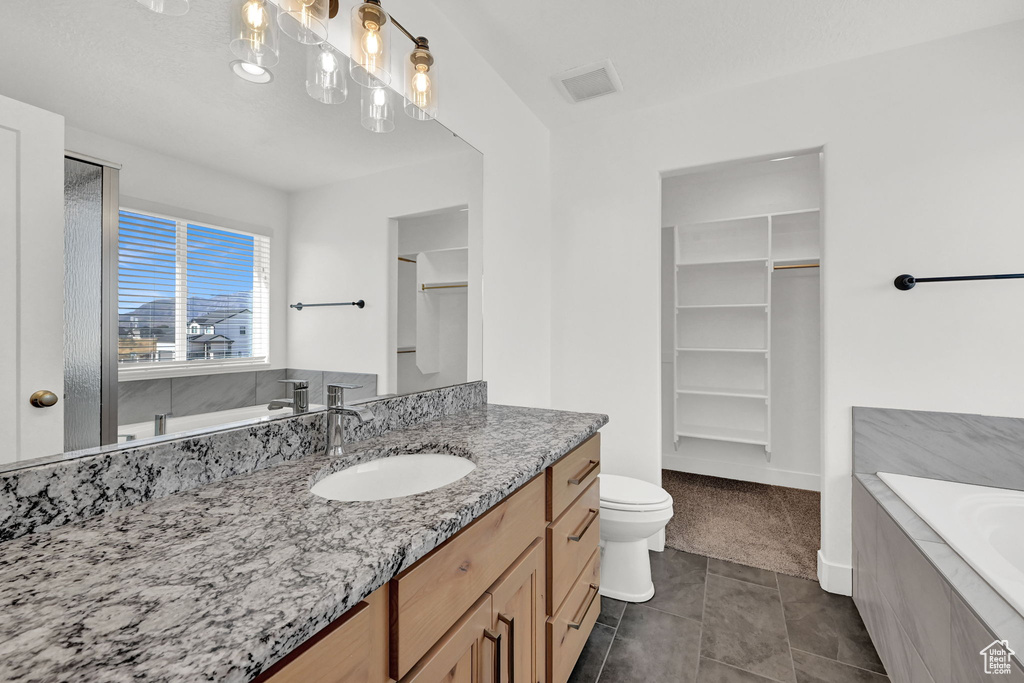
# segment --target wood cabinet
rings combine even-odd
[[[491,629],[492,611],[491,595],[485,594],[473,606],[430,650],[401,681],[401,683],[498,683],[497,669],[501,658],[501,637]]]
[[[503,657],[500,663],[501,670],[500,681],[504,683],[536,683],[544,680],[545,656],[545,637],[544,626],[546,618],[544,545],[541,539],[537,539],[530,547],[502,576],[488,591],[492,601],[493,611],[492,628],[503,637]]]
[[[600,468],[600,439],[596,434],[381,588],[258,678],[257,683],[566,683],[601,609],[597,594],[600,578],[600,496],[597,479]]]

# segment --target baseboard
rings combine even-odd
[[[673,453],[663,453],[662,468],[671,470],[785,487],[816,491],[820,491],[820,476],[816,474],[767,468],[761,466],[740,464],[732,462],[691,457]]]
[[[665,548],[665,542],[666,536],[665,529],[662,529],[661,531],[648,539],[648,549],[657,552],[664,552]]]
[[[820,585],[825,591],[836,594],[848,596],[852,596],[853,574],[853,566],[837,564],[828,561],[819,549],[817,556],[817,574]]]

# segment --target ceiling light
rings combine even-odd
[[[231,67],[234,73],[242,79],[252,83],[261,84],[265,84],[270,83],[273,79],[273,75],[267,68],[239,60],[231,62]]]
[[[377,87],[391,83],[390,60],[390,28],[387,14],[382,8],[379,0],[369,0],[353,8],[351,19],[351,47],[352,59],[350,70],[353,80],[365,87]]]
[[[277,0],[280,10],[278,17],[278,21],[281,28],[288,36],[304,44],[319,44],[327,40],[329,14],[330,8],[328,0]]]
[[[307,60],[306,91],[314,99],[325,104],[336,104],[344,102],[347,97],[347,82],[344,65],[344,56],[325,42],[318,47],[310,48]]]
[[[276,5],[268,0],[233,0],[231,10],[232,28],[230,48],[236,57],[245,62],[265,67],[275,66],[279,60],[279,46],[278,25],[276,19]]]
[[[180,16],[186,14],[189,10],[189,4],[190,0],[137,0],[143,5],[154,12],[174,16]]]
[[[362,88],[361,97],[361,122],[364,128],[375,133],[385,133],[393,131],[395,127],[393,107],[390,102],[391,96],[388,87],[378,87],[376,88]]]

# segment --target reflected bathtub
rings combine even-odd
[[[270,410],[265,404],[179,417],[172,416],[167,419],[166,435],[170,436],[217,427],[235,426],[255,422],[261,419],[283,418],[293,416],[289,408]],[[118,442],[122,443],[154,437],[154,423],[150,421],[123,425],[118,426]],[[311,404],[308,412],[323,410],[326,406]]]
[[[1004,598],[1020,613],[1024,615],[1024,491],[988,487],[879,472],[878,476]]]

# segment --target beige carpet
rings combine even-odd
[[[680,550],[812,580],[816,580],[816,557],[820,539],[820,494],[815,492],[663,470],[663,487],[673,496],[675,515],[666,528],[667,546]]]

